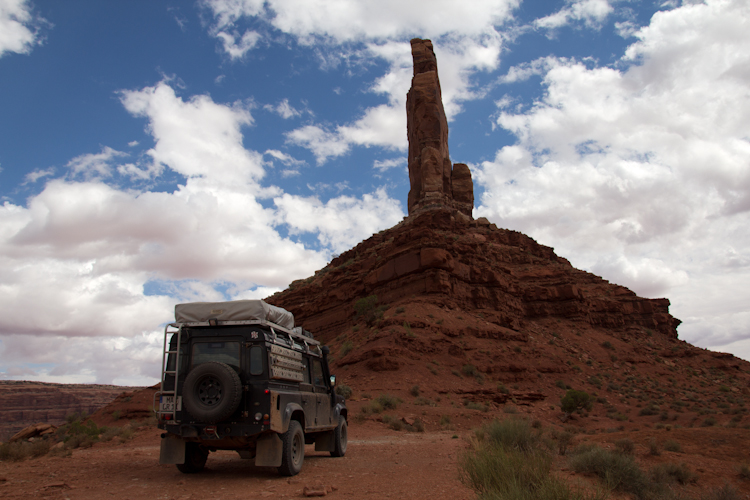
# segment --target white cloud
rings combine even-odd
[[[316,197],[303,197],[287,194],[273,199],[284,221],[295,232],[317,233],[318,240],[324,245],[339,253],[347,250],[365,238],[380,230],[392,226],[401,220],[404,216],[399,202],[388,197],[384,189],[380,188],[376,192],[365,195],[360,199],[348,196],[340,196],[323,203]]]
[[[0,57],[9,52],[24,54],[30,53],[34,45],[41,43],[42,40],[35,25],[45,22],[42,18],[36,18],[32,15],[30,6],[27,0],[0,0]]]
[[[256,46],[261,37],[257,32],[251,31],[247,31],[241,36],[236,32],[229,33],[222,31],[215,34],[215,36],[221,40],[224,50],[233,60],[242,58],[245,54]]]
[[[373,166],[377,171],[384,172],[392,168],[399,167],[405,167],[407,160],[405,157],[401,157],[384,160],[375,160]]]
[[[100,153],[94,154],[87,154],[81,155],[70,160],[66,166],[69,168],[74,176],[81,175],[87,179],[102,178],[112,176],[112,163],[118,158],[128,156],[128,153],[120,152],[105,145]]]
[[[748,253],[736,250],[750,248],[750,236],[741,229],[750,223],[750,136],[748,79],[750,64],[750,39],[746,35],[748,8],[743,2],[713,2],[682,6],[671,11],[655,13],[650,24],[634,34],[637,40],[626,50],[621,70],[603,67],[591,68],[572,60],[549,58],[519,67],[518,78],[543,68],[544,96],[524,112],[503,107],[496,123],[518,136],[518,144],[502,148],[493,160],[474,169],[475,179],[485,190],[476,212],[504,226],[526,232],[546,244],[552,243],[578,267],[591,269],[646,296],[670,295],[674,314],[686,322],[679,329],[684,339],[711,345],[731,339],[744,328],[742,312],[750,300],[746,287],[734,286],[723,291],[718,284],[728,278],[715,276],[717,249],[732,248],[721,255],[738,283],[750,280]],[[715,307],[721,302],[733,304],[713,326],[694,319],[696,302],[704,299]],[[706,282],[714,285],[707,294]]]
[[[285,97],[278,105],[274,106],[268,104],[264,106],[264,109],[271,111],[277,114],[283,118],[288,119],[300,116],[302,112],[296,109],[289,104],[289,100]]]
[[[148,131],[156,138],[156,145],[147,152],[153,160],[153,170],[159,173],[164,165],[191,179],[201,179],[212,184],[220,184],[225,187],[252,185],[263,176],[262,157],[259,153],[247,150],[242,145],[241,127],[253,124],[253,119],[247,106],[236,102],[232,107],[214,103],[208,95],[192,96],[187,102],[183,101],[166,82],[162,81],[155,86],[136,91],[122,91],[121,96],[122,103],[129,112],[135,115],[149,118]]]
[[[577,0],[568,2],[568,5],[559,11],[546,17],[540,18],[534,21],[534,25],[539,28],[548,29],[555,29],[576,22],[583,22],[585,26],[592,28],[599,28],[606,19],[614,10],[607,0]]]
[[[263,154],[244,149],[242,129],[253,123],[246,106],[219,104],[204,95],[183,99],[164,81],[154,86],[120,93],[122,103],[132,115],[145,118],[155,144],[147,153],[150,165],[117,164],[126,155],[106,146],[97,154],[82,155],[70,161],[69,167],[87,180],[66,177],[50,180],[40,193],[29,198],[26,207],[7,202],[0,209],[0,377],[30,377],[41,380],[128,383],[152,383],[157,376],[161,333],[153,328],[172,319],[174,302],[260,297],[286,287],[291,281],[310,275],[325,265],[331,255],[386,227],[402,216],[399,204],[381,190],[358,198],[341,196],[328,201],[286,195],[277,187],[259,184],[264,175]],[[123,190],[104,182],[115,169],[122,174],[157,176],[166,168],[183,175],[186,180],[172,192],[140,192],[134,189]],[[320,231],[320,248],[315,251],[279,234],[278,226],[287,224],[292,234]],[[285,165],[298,166],[304,163],[276,149],[264,153]],[[263,208],[260,198],[274,196],[277,208]],[[158,294],[143,291],[156,282]],[[316,222],[307,218],[316,213]]]
[[[25,176],[23,184],[35,183],[37,181],[42,178],[47,177],[54,175],[55,171],[54,166],[46,169],[41,169],[35,170],[29,173]]]
[[[307,45],[323,41],[316,49],[324,66],[333,68],[343,56],[368,61],[379,57],[390,65],[386,73],[374,81],[368,91],[385,96],[387,102],[364,110],[354,122],[334,126],[317,124],[306,125],[287,134],[288,142],[310,149],[320,165],[330,158],[347,154],[353,146],[376,147],[405,151],[406,147],[404,105],[412,74],[412,65],[409,39],[416,36],[432,38],[439,61],[443,101],[449,119],[461,111],[461,102],[482,97],[483,91],[472,86],[471,75],[475,72],[492,70],[498,67],[503,38],[496,28],[512,19],[512,12],[520,3],[516,0],[484,0],[472,2],[471,6],[452,0],[441,0],[431,3],[429,10],[417,3],[406,3],[393,0],[341,0],[334,2],[319,0],[272,0],[268,2],[228,0],[210,0],[202,3],[214,16],[213,31],[235,29],[246,19],[266,23],[274,29],[294,37],[300,44]],[[286,117],[277,107],[275,111]]]

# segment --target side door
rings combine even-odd
[[[326,427],[331,425],[332,417],[330,399],[330,394],[325,379],[321,360],[316,358],[311,358],[311,364],[313,379],[312,381],[316,397],[316,427]]]

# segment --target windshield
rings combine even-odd
[[[192,367],[208,362],[217,362],[224,363],[234,368],[239,370],[240,364],[240,343],[235,341],[214,342],[194,342],[192,352]]]

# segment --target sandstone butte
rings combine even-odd
[[[288,289],[265,300],[294,312],[297,321],[331,347],[341,381],[365,393],[381,391],[406,392],[414,385],[444,394],[458,394],[465,402],[534,404],[534,415],[550,420],[558,419],[561,394],[570,386],[609,397],[602,411],[613,419],[611,427],[626,426],[627,415],[648,404],[660,407],[663,414],[693,406],[698,413],[721,411],[729,422],[729,410],[744,413],[744,397],[749,396],[750,364],[730,354],[711,352],[678,340],[678,320],[669,313],[669,299],[643,299],[630,290],[573,267],[569,261],[520,232],[499,228],[484,218],[472,219],[473,186],[468,166],[449,160],[448,128],[442,101],[436,60],[430,40],[412,39],[414,73],[407,99],[408,166],[411,187],[408,200],[408,215],[402,222],[371,237],[337,257],[311,277],[293,282]],[[712,399],[700,395],[711,386]]]

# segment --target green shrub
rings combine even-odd
[[[501,382],[499,382],[497,386],[497,390],[502,393],[505,394],[509,394],[510,392],[508,388]]]
[[[740,500],[742,497],[736,488],[731,485],[727,483],[723,486],[715,490],[710,491],[701,495],[700,500]]]
[[[415,399],[414,403],[415,405],[424,406],[436,406],[436,403],[429,399],[421,396],[420,396]]]
[[[680,484],[684,485],[693,480],[694,476],[685,464],[664,463],[654,466],[650,471],[651,479],[656,483],[678,482]]]
[[[36,458],[47,454],[50,450],[50,442],[45,439],[42,439],[31,442],[25,441],[18,441],[10,443],[3,443],[0,447],[0,461],[20,461],[29,458]]]
[[[674,452],[678,452],[676,453],[682,452],[682,448],[680,443],[674,440],[667,440],[664,444],[664,449],[667,451]]]
[[[480,499],[494,499],[523,500],[527,499],[552,500],[570,500],[587,498],[582,494],[572,490],[565,481],[550,473],[553,458],[544,447],[540,446],[539,434],[532,431],[527,421],[516,419],[510,419],[503,421],[493,421],[475,432],[476,437],[471,443],[471,448],[459,458],[459,475],[462,482],[476,491]],[[604,498],[602,494],[591,498]]]
[[[566,455],[568,449],[572,441],[574,434],[570,432],[566,431],[558,431],[556,430],[552,432],[552,438],[557,441],[558,454],[562,456]]]
[[[339,385],[337,385],[335,390],[336,394],[340,395],[346,399],[350,398],[353,392],[353,391],[350,386],[343,384]]]
[[[649,447],[649,454],[652,455],[656,456],[660,455],[660,451],[657,440],[653,438],[649,441],[648,449]]]
[[[351,340],[346,340],[342,345],[340,349],[340,357],[344,357],[345,356],[354,349],[354,345]]]
[[[566,413],[570,414],[579,410],[585,410],[590,411],[593,406],[594,398],[584,391],[580,391],[573,389],[568,389],[565,394],[561,399],[561,410]]]
[[[466,375],[469,376],[477,376],[479,373],[476,367],[472,364],[464,364],[461,371]]]
[[[473,410],[477,410],[485,412],[489,410],[489,406],[474,402],[469,402],[465,405],[467,409]]]
[[[451,424],[451,418],[447,415],[442,415],[439,422],[441,426],[446,426]]]
[[[635,447],[634,443],[631,439],[627,438],[623,438],[615,441],[615,449],[619,452],[625,454],[632,455],[634,451]]]
[[[746,464],[741,464],[738,468],[738,473],[741,478],[746,480],[750,480],[750,467]]]
[[[717,424],[717,420],[714,416],[709,416],[702,422],[701,426],[706,427],[714,426]]]
[[[372,326],[375,322],[381,318],[383,314],[385,306],[377,307],[378,299],[376,295],[370,295],[356,301],[354,307],[356,313],[355,317],[364,321],[368,326]]]
[[[649,404],[649,405],[643,408],[638,412],[639,416],[648,416],[657,415],[659,412],[659,407],[653,404]]]
[[[415,385],[410,388],[410,394],[415,397],[418,397],[420,394],[420,390],[419,385]]]
[[[594,445],[586,447],[579,447],[571,458],[570,465],[576,472],[594,474],[602,480],[607,488],[634,494],[640,499],[647,493],[649,486],[648,478],[640,469],[632,456],[615,452]]]
[[[375,402],[379,403],[380,406],[384,409],[396,409],[399,404],[403,402],[401,399],[395,396],[387,394],[381,394],[376,398]]]
[[[112,412],[112,416],[115,421],[120,419],[121,413],[119,410],[116,410]]]

